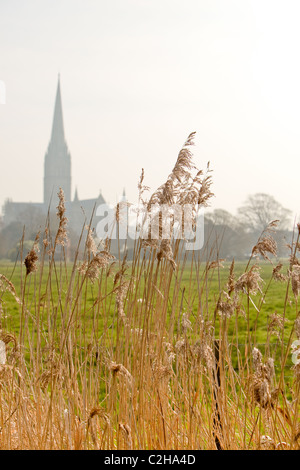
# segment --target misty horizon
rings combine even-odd
[[[72,157],[72,199],[77,187],[80,200],[97,197],[100,190],[107,202],[114,204],[120,199],[125,188],[128,200],[135,202],[138,194],[137,185],[143,167],[145,171],[145,182],[153,191],[164,182],[174,165],[179,151],[190,132],[195,131],[194,159],[198,167],[205,170],[208,160],[212,171],[214,197],[209,210],[223,208],[234,215],[250,194],[261,193],[271,194],[283,206],[298,214],[297,179],[299,160],[299,67],[293,58],[300,32],[296,29],[300,8],[296,1],[283,2],[231,1],[177,2],[117,1],[113,3],[91,1],[74,3],[63,1],[54,10],[53,3],[30,0],[25,4],[14,0],[8,4],[1,1],[0,36],[1,40],[0,79],[6,87],[6,103],[0,105],[0,151],[5,167],[0,186],[1,208],[8,197],[15,202],[42,201],[44,157],[49,143],[57,78],[60,73],[66,140]],[[287,168],[288,176],[283,178]]]

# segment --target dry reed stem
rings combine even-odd
[[[64,245],[67,241],[67,221],[63,191],[60,190],[58,209],[59,227],[48,266],[44,261],[52,235],[46,226],[44,249],[39,261],[38,274],[28,277],[37,267],[38,240],[25,259],[26,274],[22,271],[17,289],[8,277],[0,274],[1,306],[11,294],[20,305],[12,320],[1,317],[0,339],[5,344],[7,362],[0,365],[0,449],[47,449],[131,449],[290,449],[299,447],[299,403],[300,367],[297,363],[292,370],[293,380],[286,385],[284,378],[278,384],[271,355],[271,334],[284,339],[285,314],[265,315],[264,306],[266,291],[262,292],[263,280],[258,266],[249,264],[242,275],[236,276],[234,260],[224,283],[220,269],[223,265],[217,249],[209,254],[204,264],[199,254],[193,252],[187,265],[178,241],[172,238],[136,240],[132,260],[114,258],[110,251],[108,239],[102,251],[98,251],[90,224],[87,231],[84,256],[77,253],[73,265],[68,267],[65,257],[59,264],[54,257],[56,245]],[[195,168],[190,150],[194,136],[193,132],[188,138],[166,182],[146,202],[143,171],[138,185],[140,201],[147,207],[154,202],[161,204],[193,204],[195,213],[198,205],[206,205],[211,197],[209,167],[206,173]],[[289,307],[295,312],[293,334],[300,340],[300,323],[297,305],[299,291],[299,263],[296,256],[299,245],[294,243],[288,277],[283,275],[281,263],[274,267],[271,281],[287,281],[287,290],[291,286],[294,297]],[[249,312],[252,294],[257,294],[260,320],[265,322],[267,337],[265,360],[252,338]],[[258,255],[267,260],[277,252],[271,234],[276,225],[275,221],[268,226],[253,249],[251,257]],[[238,314],[247,308],[247,345],[243,348],[240,343],[240,329],[245,322]],[[277,342],[283,359],[274,356],[277,368],[285,368],[287,355],[284,340]],[[217,278],[219,285],[217,293],[210,291],[212,282]],[[288,292],[282,306],[285,313],[289,299]],[[14,331],[19,320],[22,334]]]

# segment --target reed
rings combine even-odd
[[[59,194],[57,233],[53,234],[48,220],[43,232],[38,234],[31,251],[20,261],[18,282],[14,286],[9,275],[0,274],[0,338],[5,346],[5,357],[0,366],[0,449],[132,449],[234,449],[300,449],[299,406],[300,365],[290,361],[293,341],[300,338],[298,304],[299,288],[299,228],[291,247],[290,265],[284,274],[282,264],[276,263],[269,283],[264,284],[257,256],[272,264],[276,255],[276,245],[271,235],[278,222],[270,222],[253,248],[251,256],[242,273],[237,273],[234,261],[226,268],[218,255],[218,243],[213,251],[207,247],[191,253],[184,251],[182,241],[171,236],[164,238],[139,237],[135,242],[132,261],[127,260],[126,248],[116,257],[111,254],[109,237],[98,246],[92,230],[92,220],[84,224],[75,257],[71,263],[66,258],[67,222],[62,189]],[[212,195],[210,170],[203,171],[196,168],[192,159],[193,132],[186,141],[166,182],[147,198],[143,171],[138,187],[141,205],[146,216],[153,204],[168,206],[189,204],[192,208],[191,216],[195,222],[198,207],[207,205]],[[263,308],[272,283],[285,283],[286,291],[280,315],[275,312],[268,320]],[[257,323],[262,317],[268,322],[268,338],[265,345],[256,344]],[[159,211],[150,224],[161,235],[164,222]],[[18,308],[18,318],[12,321],[6,300],[9,296]],[[212,298],[210,294],[212,279],[218,278],[218,293]],[[222,282],[220,272],[228,269],[226,283]],[[285,326],[288,320],[294,323],[287,335]],[[293,377],[287,381],[284,372],[288,369]],[[292,315],[287,318],[286,311],[292,304]],[[85,238],[84,251],[80,251],[80,244]],[[115,224],[120,224],[118,209]]]

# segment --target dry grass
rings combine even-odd
[[[263,286],[259,268],[252,260],[258,254],[270,261],[269,255],[277,255],[271,232],[276,224],[270,224],[255,246],[244,273],[236,275],[234,261],[229,270],[227,283],[213,303],[207,301],[210,278],[223,268],[216,249],[203,267],[198,251],[188,262],[179,239],[136,239],[132,263],[126,262],[126,254],[118,259],[111,256],[109,239],[99,251],[89,224],[81,235],[86,237],[85,252],[79,260],[79,250],[70,269],[66,264],[67,223],[62,190],[58,207],[59,229],[52,239],[49,225],[44,230],[42,251],[38,252],[38,238],[23,262],[19,291],[6,276],[0,274],[0,290],[1,338],[6,348],[6,364],[0,364],[0,449],[298,449],[300,441],[299,416],[300,365],[294,365],[292,382],[287,386],[284,373],[290,356],[293,339],[300,339],[298,308],[299,283],[299,233],[291,248],[291,262],[287,275],[281,274],[282,264],[274,268],[271,282],[286,282],[286,292],[281,315],[274,314],[270,320],[268,334],[276,333],[279,347],[273,358],[269,340],[263,351],[256,343],[256,330],[250,329],[249,314],[254,303],[257,316],[261,315],[269,286]],[[193,140],[192,133],[180,153],[173,170],[166,182],[146,201],[143,173],[139,184],[140,203],[148,210],[152,204],[193,204],[195,217],[197,204],[206,205],[211,195],[211,177],[194,167],[190,150]],[[9,323],[5,319],[4,297],[10,293],[19,307],[19,330],[9,332]],[[288,339],[283,335],[290,290],[294,295],[294,313],[295,327]],[[241,318],[248,326],[244,347],[240,349],[239,332]],[[162,219],[158,216],[154,221],[160,234]],[[189,281],[184,284],[182,279],[189,268]]]

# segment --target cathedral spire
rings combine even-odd
[[[51,140],[58,143],[59,142],[64,142],[65,139],[64,134],[63,116],[62,109],[61,93],[60,86],[60,75],[58,75],[58,80],[56,96],[54,112],[52,129]]]
[[[123,191],[122,196],[120,200],[120,202],[127,202],[127,200],[125,188],[123,188]]]
[[[65,196],[67,202],[71,201],[71,157],[66,142],[64,132],[61,94],[60,83],[60,76],[58,76],[58,81],[55,102],[52,130],[50,142],[45,156],[44,167],[44,202],[48,208],[50,200],[56,201],[57,195],[59,188],[63,189]]]

